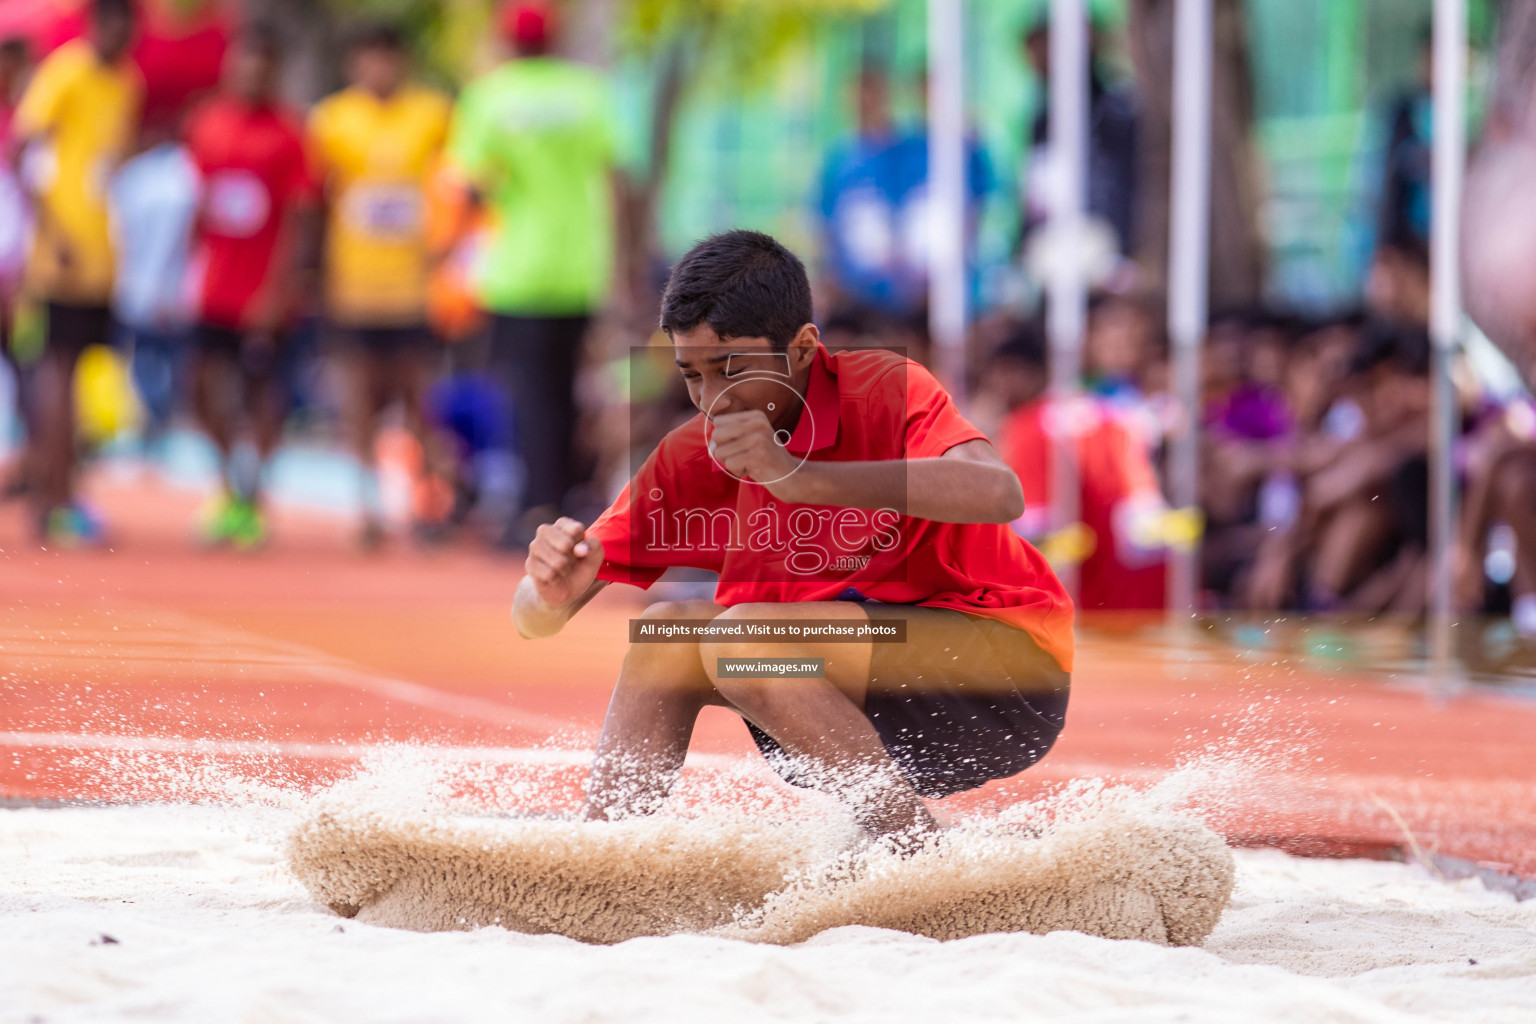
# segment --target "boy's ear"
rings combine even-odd
[[[819,330],[814,324],[808,323],[802,326],[788,346],[791,366],[797,370],[809,365],[813,360],[817,350],[819,339]]]

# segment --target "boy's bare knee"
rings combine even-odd
[[[728,704],[750,720],[762,721],[771,717],[786,697],[782,680],[720,676],[712,672],[715,690]],[[711,670],[715,664],[715,657],[741,656],[727,653],[718,655],[712,654],[703,654],[704,665]]]
[[[711,686],[700,655],[700,644],[685,640],[673,642],[635,643],[630,645],[618,684],[622,687],[661,687],[683,690],[709,690]],[[712,619],[722,609],[711,602],[698,600],[656,602],[643,610],[640,617],[646,619]]]

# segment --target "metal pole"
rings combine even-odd
[[[966,390],[966,349],[967,302],[964,59],[964,0],[927,0],[929,56],[928,101],[929,200],[931,215],[929,282],[929,320],[938,376],[957,399],[963,400]]]
[[[1082,348],[1087,316],[1087,290],[1082,243],[1086,182],[1089,105],[1089,62],[1088,27],[1084,0],[1051,0],[1049,84],[1050,157],[1056,172],[1054,204],[1049,214],[1049,226],[1056,250],[1047,285],[1049,338],[1051,353],[1051,387],[1057,422],[1052,467],[1052,530],[1074,529],[1080,520],[1080,486],[1077,462],[1077,402],[1082,372]],[[1069,593],[1077,594],[1078,573],[1075,564],[1063,563],[1056,568]]]
[[[1459,252],[1460,212],[1465,150],[1464,102],[1466,74],[1467,22],[1466,0],[1435,0],[1433,33],[1432,212],[1431,239],[1431,333],[1434,351],[1430,495],[1430,654],[1436,679],[1445,680],[1450,670],[1452,646],[1451,626],[1454,613],[1451,562],[1455,532],[1455,485],[1452,453],[1459,418],[1450,374],[1462,319]]]
[[[1209,194],[1212,103],[1212,0],[1177,0],[1175,9],[1171,187],[1167,322],[1172,349],[1173,389],[1183,416],[1170,453],[1170,497],[1176,510],[1192,510],[1198,505],[1201,347],[1208,320]],[[1198,540],[1189,546],[1170,549],[1167,598],[1170,623],[1184,621],[1197,610]]]

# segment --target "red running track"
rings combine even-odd
[[[401,548],[366,557],[350,550],[346,523],[279,514],[271,547],[254,555],[200,552],[190,540],[194,503],[181,493],[102,485],[94,497],[114,518],[112,551],[45,552],[27,543],[17,508],[0,509],[0,802],[203,798],[229,793],[215,781],[232,775],[276,787],[306,787],[349,775],[366,752],[394,743],[426,744],[464,762],[543,763],[565,803],[578,799],[585,762],[624,648],[627,622],[645,598],[627,587],[607,592],[556,638],[532,642],[516,637],[507,615],[519,563],[464,548],[428,555]],[[1260,657],[1209,645],[1178,659],[1127,634],[1091,630],[1082,638],[1067,731],[1046,760],[1020,777],[949,799],[938,811],[957,814],[1086,778],[1155,785],[1192,758],[1215,769],[1220,779],[1191,797],[1232,840],[1322,855],[1375,854],[1413,848],[1536,879],[1536,703],[1480,690],[1442,699],[1371,676],[1317,671],[1270,653]],[[747,732],[732,715],[711,709],[701,721],[694,748],[707,756],[755,757]]]

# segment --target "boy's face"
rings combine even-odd
[[[350,81],[358,87],[381,96],[390,96],[402,83],[406,74],[407,63],[405,54],[385,46],[376,45],[357,48],[349,58],[348,69]]]
[[[1102,376],[1134,376],[1143,366],[1147,344],[1147,325],[1141,312],[1129,304],[1107,304],[1092,317],[1086,343],[1086,355],[1091,371]]]
[[[279,63],[277,56],[258,46],[243,46],[232,49],[226,61],[224,71],[226,86],[234,95],[247,102],[256,103],[269,101],[275,94]]]
[[[125,54],[133,40],[135,26],[131,13],[127,10],[110,10],[95,17],[90,28],[90,37],[95,50],[105,62],[114,62]]]
[[[762,411],[775,429],[792,430],[803,405],[805,390],[819,335],[814,325],[804,325],[785,350],[777,350],[768,338],[722,338],[705,323],[690,330],[673,334],[675,362],[685,381],[691,402],[711,419],[725,414],[752,411]]]

